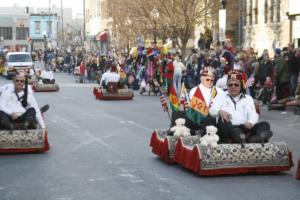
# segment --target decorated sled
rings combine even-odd
[[[300,180],[300,159],[299,157],[297,168],[296,175],[296,179]]]
[[[172,133],[168,131],[160,130],[155,130],[152,134],[150,142],[150,147],[152,148],[152,152],[158,156],[165,162],[169,164],[175,163],[175,150],[177,143],[179,139],[176,137],[174,137]],[[187,126],[193,130],[191,130],[191,134],[196,136],[189,136],[190,139],[198,142],[200,138],[197,134],[201,133],[199,132],[192,131],[198,128],[200,127],[193,126],[193,125],[191,121],[187,119],[186,122],[186,126]],[[171,126],[175,126],[175,119],[185,116],[185,112],[173,112],[172,115],[172,121]]]
[[[271,110],[286,110],[287,107],[293,107],[294,109],[294,114],[299,115],[300,115],[300,99],[292,99],[294,100],[284,101],[279,101],[278,103],[270,104],[269,103],[268,108],[269,112]]]
[[[36,82],[34,83],[33,83],[32,87],[33,91],[38,92],[55,92],[59,90],[59,86],[56,84],[45,84]]]
[[[113,84],[109,84],[107,89],[99,88],[94,87],[93,93],[96,99],[101,100],[132,100],[134,96],[134,94],[132,90],[127,88],[125,89],[120,89],[117,87],[117,83]]]
[[[192,140],[189,138],[182,138],[177,142],[175,154],[175,161],[186,168],[202,176],[211,176],[231,174],[263,173],[267,173],[287,171],[292,167],[292,154],[284,142],[265,143],[264,145],[257,143],[244,144],[243,148],[240,144],[220,144],[216,147],[204,146],[199,143],[195,144],[196,140]]]
[[[285,142],[254,143],[236,144],[219,144],[215,147],[209,146],[205,146],[201,144],[201,138],[202,131],[195,127],[192,127],[188,119],[186,125],[190,128],[197,129],[200,131],[193,131],[192,136],[180,137],[175,137],[168,131],[154,131],[152,134],[150,144],[153,153],[160,157],[165,163],[176,163],[202,176],[212,176],[230,174],[264,173],[268,173],[284,171],[288,171],[292,166],[292,154],[289,150]],[[183,112],[172,112],[172,121],[177,118],[182,116]]]
[[[42,152],[49,151],[48,134],[47,130],[39,129],[31,129],[26,131],[24,130],[15,130],[11,132],[7,130],[0,130],[0,153],[25,153]]]

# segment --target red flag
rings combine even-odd
[[[165,112],[168,112],[169,110],[167,103],[167,101],[166,97],[162,94],[160,98],[161,104],[161,106]]]
[[[178,97],[175,89],[173,85],[173,84],[170,85],[169,94],[170,106],[172,111],[175,112],[173,111],[178,111],[180,106],[179,98]]]

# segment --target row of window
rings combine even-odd
[[[16,39],[19,40],[26,40],[28,38],[29,34],[29,28],[23,27],[16,27]],[[0,27],[0,36],[4,38],[2,39],[6,39],[9,40],[13,39],[13,31],[12,27]]]
[[[41,21],[34,21],[34,33],[37,34],[41,34]],[[47,32],[50,34],[52,34],[52,21],[47,21],[46,23],[48,24],[46,25],[48,29]]]
[[[264,19],[264,23],[269,23],[280,22],[280,10],[281,0],[264,0],[264,14],[263,12]],[[244,13],[247,13],[247,17],[245,18],[244,19],[244,25],[249,25],[258,24],[259,8],[258,10],[259,1],[257,0],[244,0],[244,9]]]
[[[27,27],[16,27],[16,39],[19,40],[25,40],[28,38],[29,34],[29,28]],[[0,36],[4,38],[4,39],[11,40],[13,39],[13,28],[11,27],[0,27]],[[34,30],[35,34],[41,34],[41,22],[39,21],[35,21],[34,24]],[[47,31],[47,33],[52,34],[52,21],[47,21],[47,27],[49,27]]]

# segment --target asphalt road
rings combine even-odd
[[[153,154],[149,146],[150,137],[154,129],[167,128],[169,122],[167,114],[161,111],[159,96],[140,96],[137,92],[133,101],[99,101],[94,99],[92,92],[94,84],[81,84],[75,83],[75,77],[62,73],[55,73],[55,77],[60,87],[60,91],[56,93],[36,93],[35,95],[40,105],[49,104],[50,108],[45,117],[49,132],[50,152],[39,154],[0,155],[0,200],[143,200],[152,200],[159,199],[170,200],[197,199],[214,200],[218,199],[231,200],[251,200],[255,199],[290,200],[300,200],[300,181],[295,180],[296,165],[291,171],[274,175],[246,175],[211,177],[200,177],[177,165],[168,165],[164,163]],[[262,119],[270,121],[274,134],[273,141],[286,141],[293,154],[295,165],[300,155],[300,117],[293,114],[289,109],[286,114],[279,111],[268,111],[262,106]],[[8,81],[0,78],[1,85]]]

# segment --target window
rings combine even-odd
[[[253,15],[252,16],[253,11],[252,7],[253,9],[253,2],[254,1],[250,0],[250,4],[249,13],[249,25],[252,25],[252,17]]]
[[[11,40],[12,38],[12,27],[0,27],[0,36],[4,38],[4,40],[7,39]]]
[[[52,21],[47,21],[47,26],[48,34],[52,34]]]
[[[269,22],[268,21],[268,0],[265,0],[264,11],[264,13],[265,23]]]
[[[31,55],[25,54],[11,54],[13,55],[9,55],[8,60],[8,62],[32,62],[32,60],[30,56]]]
[[[277,9],[276,20],[278,22],[280,22],[280,8],[281,0],[277,0],[276,11]]]
[[[273,23],[274,21],[274,12],[275,8],[274,3],[275,0],[271,0],[270,11],[270,22]]]
[[[256,0],[255,5],[254,13],[255,15],[255,24],[258,24],[258,0]]]
[[[23,27],[16,27],[16,39],[19,40],[26,40],[29,34],[29,28]]]
[[[40,26],[41,22],[39,21],[35,21],[34,24],[34,28],[35,32],[34,30],[35,34],[40,34]]]
[[[242,3],[242,10],[243,8],[242,12],[243,20],[243,25],[246,26],[247,24],[247,17],[243,17],[246,16],[247,12],[247,0],[243,0]]]

